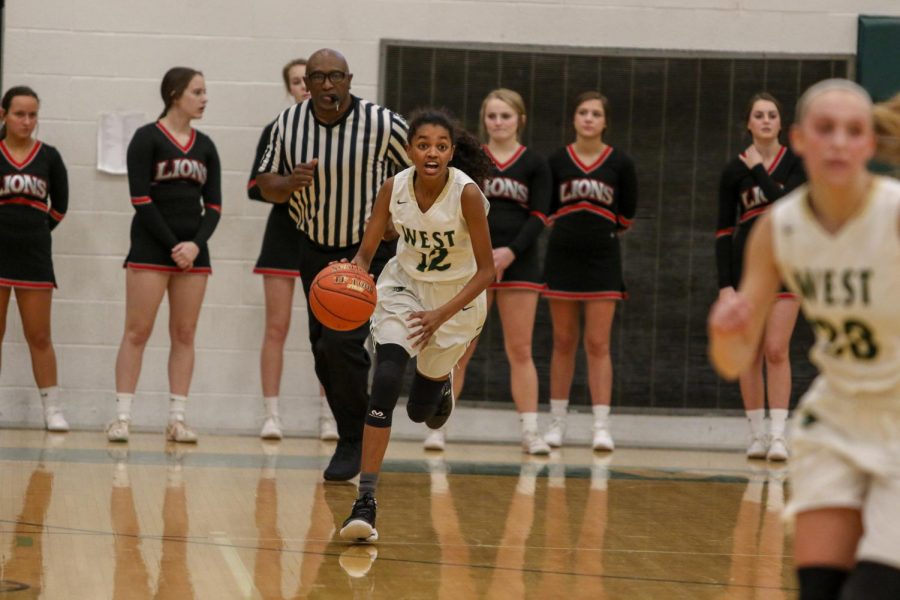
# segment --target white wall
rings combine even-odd
[[[224,217],[211,243],[214,270],[201,319],[191,413],[200,428],[255,429],[252,417],[259,413],[258,353],[263,325],[261,280],[250,272],[259,248],[267,207],[246,200],[244,188],[259,130],[287,102],[280,83],[280,67],[286,60],[328,45],[344,51],[354,73],[354,92],[376,99],[380,39],[435,40],[567,46],[849,55],[855,53],[857,14],[900,15],[897,0],[526,0],[515,2],[492,0],[360,0],[311,3],[285,0],[154,0],[11,0],[6,7],[3,46],[3,85],[29,84],[42,96],[39,137],[60,149],[70,171],[70,213],[55,234],[55,264],[60,286],[54,303],[54,331],[62,385],[73,424],[96,427],[112,414],[113,364],[123,321],[124,273],[120,266],[128,246],[128,227],[132,214],[125,178],[98,173],[94,167],[97,116],[109,110],[141,110],[153,119],[159,112],[158,83],[166,68],[178,64],[200,68],[206,74],[211,104],[199,127],[213,137],[223,161]],[[10,314],[0,386],[0,423],[39,422],[29,361],[14,306]],[[167,334],[163,312],[147,353],[139,389],[141,396],[135,415],[136,424],[162,425],[165,408]],[[282,394],[311,409],[317,388],[306,338],[305,309],[301,299],[296,304]],[[288,406],[288,428],[310,430],[312,422]]]

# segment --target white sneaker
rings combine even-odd
[[[547,442],[539,435],[537,431],[525,431],[522,435],[522,444],[523,452],[530,455],[550,455],[551,449]]]
[[[445,437],[445,428],[434,430],[430,430],[429,433],[425,439],[423,445],[425,450],[438,451],[443,451],[445,448],[446,435]]]
[[[596,451],[614,451],[614,443],[607,424],[594,424],[592,448]]]
[[[768,440],[766,434],[760,434],[752,437],[750,444],[746,452],[747,458],[756,459],[762,459],[766,458],[768,450]]]
[[[566,417],[554,416],[553,417],[549,426],[543,437],[544,441],[551,447],[555,448],[562,447],[567,427]]]
[[[62,411],[58,408],[54,407],[45,409],[44,414],[46,430],[52,432],[69,432],[69,425],[63,415]]]
[[[329,413],[320,415],[319,422],[319,438],[323,441],[335,441],[339,440],[339,435],[335,419],[332,414]]]
[[[177,419],[168,423],[165,434],[168,441],[179,443],[197,443],[198,439],[196,432],[187,425],[184,421]]]
[[[128,442],[130,431],[130,420],[125,418],[118,417],[118,418],[107,425],[106,432],[108,441],[113,442]]]
[[[261,439],[272,440],[281,440],[283,436],[280,418],[278,415],[270,415],[265,418],[262,426],[260,434]]]
[[[341,554],[339,558],[339,563],[341,567],[350,577],[357,578],[365,577],[368,574],[378,555],[377,547],[373,545],[361,545],[357,544],[352,546]]]
[[[789,456],[789,452],[785,438],[780,436],[772,439],[770,443],[766,457],[770,461],[786,461]]]

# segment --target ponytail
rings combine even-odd
[[[900,92],[890,99],[875,105],[873,112],[877,145],[876,156],[878,160],[900,167]]]
[[[483,186],[485,180],[491,172],[492,164],[478,139],[471,133],[462,128],[459,124],[446,109],[432,108],[417,109],[410,118],[408,138],[410,144],[418,129],[425,125],[435,125],[445,128],[450,134],[454,147],[454,156],[449,166],[459,169],[476,182],[479,187]]]
[[[39,102],[38,96],[34,90],[27,86],[16,86],[9,88],[0,100],[0,106],[6,114],[9,110],[13,99],[18,96],[24,96],[31,97]],[[0,140],[5,139],[6,135],[6,127],[4,122],[0,127]]]

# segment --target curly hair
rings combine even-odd
[[[473,134],[464,129],[446,109],[430,107],[416,110],[411,116],[409,121],[408,144],[414,138],[418,129],[425,125],[433,125],[442,127],[449,132],[454,146],[454,156],[450,165],[463,171],[481,187],[491,171],[492,163],[484,151],[481,143]]]

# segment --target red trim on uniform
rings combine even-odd
[[[136,206],[144,205],[152,203],[151,197],[147,196],[141,197],[134,197],[131,199],[131,203]]]
[[[728,228],[720,229],[716,231],[716,239],[728,236],[733,235],[735,229],[733,226]]]
[[[249,190],[256,186],[257,184],[256,179],[254,178],[249,181],[247,185],[247,189]]]
[[[622,300],[627,298],[627,294],[622,292],[575,292],[557,291],[546,289],[542,295],[549,298],[568,300],[590,300],[603,299]]]
[[[299,270],[276,269],[270,268],[255,267],[253,271],[254,274],[258,274],[266,276],[287,277],[300,277],[300,273]]]
[[[170,133],[160,121],[156,121],[156,125],[172,143],[184,153],[188,153],[191,149],[196,139],[196,131],[191,127],[191,134],[187,144],[183,146],[179,143],[175,136]]]
[[[504,163],[498,160],[490,151],[487,145],[483,145],[483,150],[495,165],[497,169],[501,171],[505,170],[517,161],[525,151],[526,147],[523,145]]]
[[[49,212],[49,207],[45,203],[27,198],[21,197],[14,197],[11,198],[0,200],[0,205],[25,205],[39,210],[45,213]]]
[[[213,210],[220,214],[221,214],[221,205],[209,203],[204,203],[204,208]]]
[[[496,282],[489,285],[489,289],[512,290],[522,290],[540,292],[546,289],[546,285],[523,281],[503,281],[499,282]]]
[[[593,212],[617,225],[616,215],[612,211],[595,205],[587,201],[582,201],[569,206],[567,206],[559,210],[551,217],[551,221],[555,221],[560,217],[574,212],[585,211]]]
[[[56,286],[51,282],[37,282],[17,280],[4,278],[0,278],[0,287],[19,287],[31,289],[51,289]]]
[[[64,213],[61,213],[51,208],[49,212],[50,217],[57,221],[57,222],[61,222],[65,216]]]
[[[741,216],[740,221],[742,223],[759,216],[765,213],[768,209],[770,205],[766,205],[751,210],[747,212]]]
[[[566,149],[570,157],[576,165],[586,174],[590,173],[600,167],[610,155],[613,149],[612,146],[608,146],[591,165],[584,164],[580,159],[574,149],[574,144],[569,144]]]
[[[161,272],[179,273],[186,273],[193,274],[197,273],[202,274],[211,274],[211,267],[197,267],[184,271],[176,266],[157,265],[153,264],[127,262],[124,267],[139,270],[145,270]]]
[[[538,218],[545,226],[548,226],[551,222],[550,218],[549,218],[544,214],[538,211],[530,211],[529,216],[534,216]]]
[[[799,296],[791,292],[779,292],[776,296],[777,299],[799,300]]]
[[[767,172],[770,174],[775,170],[781,161],[786,152],[787,148],[786,146],[782,146],[779,152],[771,164],[767,169]]]
[[[619,225],[624,228],[627,229],[631,227],[634,220],[628,219],[621,215],[618,215],[617,217]]]
[[[33,147],[22,163],[16,161],[6,145],[4,140],[0,140],[0,150],[8,162],[17,169],[20,170],[24,169],[35,157],[42,144],[40,141],[36,141]]]

